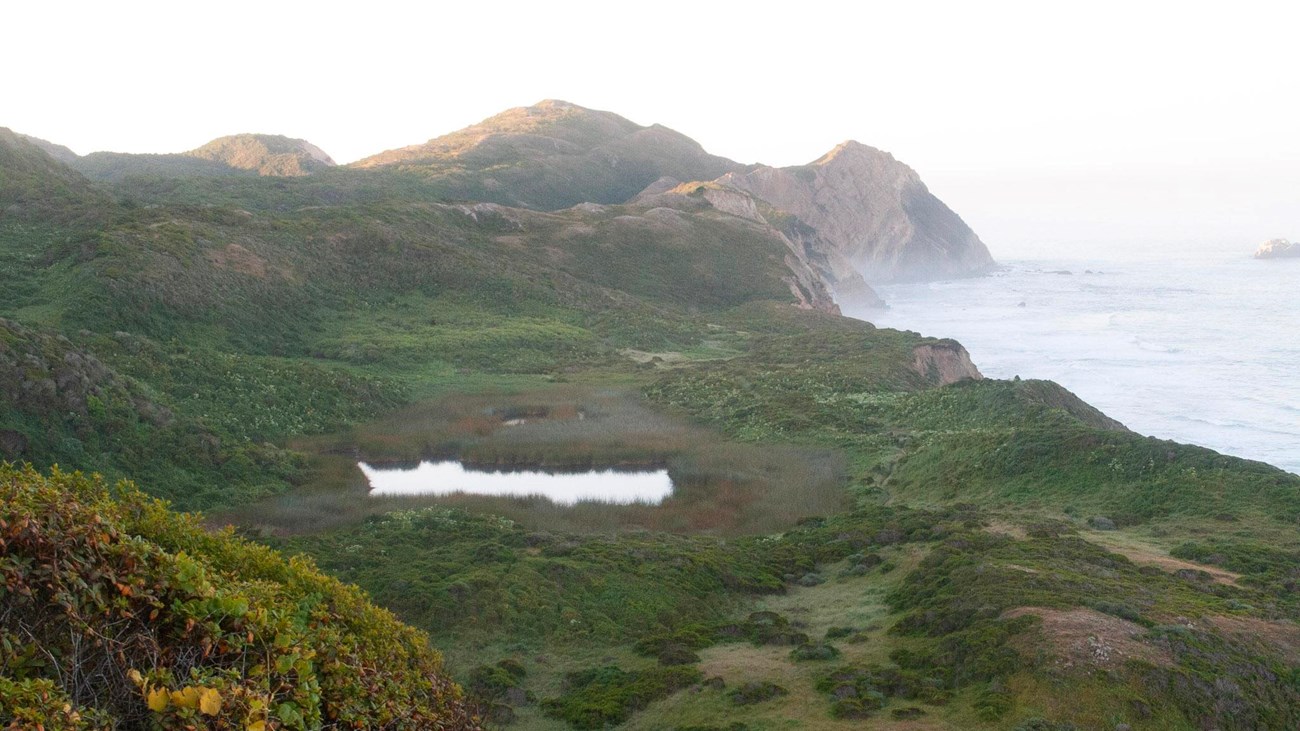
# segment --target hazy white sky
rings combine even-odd
[[[553,97],[619,113],[641,124],[663,123],[697,139],[709,150],[738,160],[781,165],[807,162],[849,137],[890,151],[909,164],[1001,254],[1031,251],[1040,243],[1220,236],[1252,246],[1263,236],[1300,237],[1300,9],[1288,2],[815,2],[535,2],[415,3],[169,2],[17,0],[5,4],[0,125],[69,145],[76,151],[168,152],[189,149],[220,135],[253,130],[307,138],[342,162],[434,137],[509,108]]]

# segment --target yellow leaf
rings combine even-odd
[[[222,702],[219,691],[212,688],[204,690],[201,694],[199,702],[199,709],[203,714],[212,716],[218,714],[221,708]]]
[[[199,701],[200,689],[192,686],[187,686],[181,690],[171,692],[171,700],[173,704],[183,708],[197,708]]]
[[[140,686],[143,682],[143,675],[136,669],[131,669],[127,672],[127,676],[135,685]]]
[[[169,701],[169,692],[164,688],[159,688],[148,691],[147,696],[147,704],[150,709],[156,712],[162,712],[167,708]]]
[[[246,731],[265,731],[265,720],[260,720],[255,722],[249,723],[246,728]]]

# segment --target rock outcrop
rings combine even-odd
[[[869,282],[880,283],[970,276],[985,271],[994,264],[987,248],[959,216],[931,193],[914,171],[885,152],[854,142],[845,142],[809,165],[784,168],[762,167],[721,177],[717,183],[746,191],[776,208],[795,216],[815,230],[823,242],[819,252],[835,268],[838,279],[850,279],[849,267]]]
[[[1290,258],[1300,258],[1300,243],[1293,243],[1285,239],[1272,239],[1262,244],[1254,253],[1254,258],[1259,259]]]
[[[935,385],[946,385],[966,380],[982,380],[983,376],[973,363],[966,349],[957,341],[946,339],[916,346],[913,350],[912,369]]]
[[[741,219],[757,227],[763,234],[779,239],[787,249],[785,263],[791,274],[786,281],[799,306],[839,314],[841,306],[883,306],[883,301],[848,263],[832,266],[820,252],[834,250],[821,240],[816,231],[795,217],[775,209],[744,191],[715,182],[705,183],[695,182],[666,187],[674,179],[665,177],[656,181],[630,202],[635,205],[648,206],[662,205],[676,207],[702,204],[720,213]]]
[[[784,261],[791,274],[786,281],[799,306],[840,314],[839,304],[851,296],[857,302],[864,305],[883,304],[878,296],[860,279],[842,293],[838,291],[837,281],[825,267],[818,266],[819,262],[809,256],[809,251],[815,248],[816,232],[794,219],[773,212],[768,206],[761,204],[750,195],[736,189],[715,185],[696,186],[694,190],[717,211],[758,224],[784,243],[788,252]],[[760,206],[767,209],[767,216],[760,210]]]

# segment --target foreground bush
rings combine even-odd
[[[57,729],[92,728],[236,729],[252,731],[319,728],[476,729],[479,725],[466,708],[459,689],[443,674],[440,655],[429,647],[426,636],[370,604],[360,591],[321,574],[310,564],[224,534],[208,534],[193,516],[179,515],[126,484],[111,492],[99,479],[0,466],[0,727]]]

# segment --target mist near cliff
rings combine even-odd
[[[946,202],[981,236],[996,259],[1030,259],[1042,257],[1099,257],[1128,260],[1177,257],[1196,252],[1234,251],[1247,258],[1261,242],[1273,238],[1300,239],[1300,166],[1277,163],[1233,164],[1201,164],[1191,160],[1179,165],[1121,166],[1025,171],[921,171],[933,192]]]

